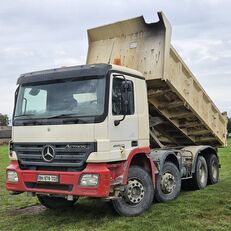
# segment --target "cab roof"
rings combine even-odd
[[[46,70],[32,72],[23,74],[18,78],[17,83],[18,85],[27,84],[41,82],[49,81],[53,81],[57,80],[74,78],[92,76],[100,76],[105,75],[111,70],[113,70],[120,73],[128,74],[136,76],[140,78],[144,78],[140,72],[121,66],[108,64],[88,64],[86,65],[82,65],[67,67],[58,68]]]

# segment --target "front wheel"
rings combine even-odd
[[[119,215],[126,216],[135,216],[139,215],[145,211],[151,206],[153,199],[154,194],[154,190],[152,180],[150,176],[145,170],[138,166],[133,166],[129,168],[128,179],[127,185],[122,197],[118,199],[112,201],[113,206],[115,210]]]
[[[163,168],[162,175],[157,175],[156,182],[156,186],[155,199],[159,202],[165,202],[173,200],[177,198],[180,193],[181,187],[181,178],[179,170],[174,163],[170,162],[165,162]]]
[[[40,203],[46,207],[52,209],[65,209],[70,207],[74,205],[74,204],[78,199],[79,198],[75,198],[73,201],[69,201],[66,199],[61,197],[57,197],[41,195],[37,195],[37,197]]]

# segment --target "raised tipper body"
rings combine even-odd
[[[155,130],[159,139],[166,145],[170,145],[209,144],[215,146],[226,146],[227,126],[227,115],[220,112],[176,51],[171,44],[171,26],[164,14],[158,12],[159,22],[147,24],[143,17],[139,17],[88,30],[88,34],[89,46],[87,60],[87,64],[98,63],[113,63],[115,59],[120,60],[121,65],[141,72],[144,76],[147,82],[149,106],[150,115],[153,117],[161,117],[162,122],[155,126]]]

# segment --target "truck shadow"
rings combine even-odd
[[[78,230],[87,230],[86,227],[91,227],[93,230],[98,229],[100,230],[107,225],[109,221],[115,221],[115,219],[120,219],[115,213],[111,207],[110,203],[98,200],[89,199],[81,198],[74,206],[68,209],[62,210],[55,210],[49,209],[39,204],[39,202],[33,205],[12,210],[8,211],[8,216],[13,217],[15,221],[11,221],[16,225],[17,221],[15,219],[28,223],[28,231],[31,228],[29,224],[32,222],[38,229],[36,230],[41,230],[48,229],[52,227],[52,230],[66,230],[71,229],[74,227],[78,227]]]
[[[56,210],[48,209],[44,206],[39,204],[40,203],[37,204],[17,209],[10,212],[11,215],[20,215],[31,216],[38,215],[45,216],[49,214],[49,216],[58,216],[61,218],[66,218],[70,219],[70,217],[75,217],[75,222],[77,217],[81,220],[86,219],[110,217],[114,217],[117,215],[116,214],[110,202],[106,202],[98,199],[86,198],[81,198],[75,203],[73,207],[66,209]]]

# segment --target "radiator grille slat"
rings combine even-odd
[[[67,171],[70,168],[78,170],[83,170],[86,164],[86,161],[91,152],[97,151],[97,146],[95,141],[90,143],[73,143],[69,144],[65,143],[33,144],[28,144],[30,143],[25,144],[19,143],[21,144],[15,143],[13,145],[13,149],[16,153],[18,158],[21,169],[40,169],[44,166],[46,170],[49,170],[49,166],[51,170],[57,167],[61,167],[63,171],[66,167]],[[51,146],[55,152],[55,157],[51,162],[45,161],[42,156],[43,148],[48,145]]]

